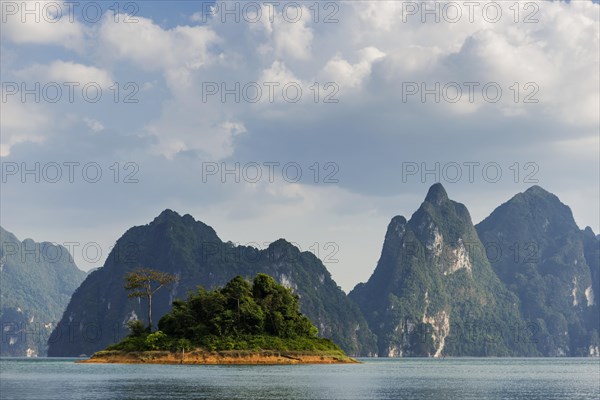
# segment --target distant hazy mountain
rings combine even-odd
[[[48,242],[37,243],[29,238],[21,242],[11,233],[0,227],[0,326],[2,326],[2,338],[0,342],[0,356],[46,356],[46,343],[52,330],[61,317],[72,294],[87,274],[78,269],[67,249]]]
[[[237,275],[250,278],[259,273],[267,273],[300,296],[301,309],[319,329],[320,335],[332,339],[348,353],[366,355],[376,353],[375,339],[358,307],[353,304],[333,280],[321,261],[309,252],[301,252],[294,246],[282,239],[273,243],[266,249],[260,251],[251,247],[238,246],[221,241],[213,229],[189,215],[182,216],[167,209],[149,224],[131,228],[120,238],[102,268],[90,273],[71,299],[60,325],[54,332],[49,344],[49,356],[69,356],[92,353],[123,338],[128,332],[124,325],[129,319],[146,316],[146,303],[128,299],[124,287],[124,274],[140,266],[165,271],[178,276],[178,283],[170,290],[158,291],[153,302],[154,322],[171,309],[171,303],[176,298],[183,298],[198,285],[211,288],[223,285]]]
[[[492,270],[466,207],[449,199],[441,184],[435,184],[430,189],[425,200],[408,222],[403,216],[394,217],[388,227],[380,259],[374,272],[367,283],[357,285],[350,295],[360,306],[372,330],[378,337],[379,355],[392,357],[411,356],[499,356],[536,354],[525,322],[520,318],[518,298],[508,291]]]
[[[571,210],[554,195],[535,185],[523,193],[519,193],[493,211],[491,215],[476,226],[482,242],[495,253],[490,256],[494,270],[510,290],[519,297],[523,316],[535,323],[538,350],[541,354],[551,356],[571,356],[598,355],[598,302],[599,257],[598,240],[589,227],[583,233],[575,223]]]

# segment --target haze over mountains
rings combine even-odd
[[[179,281],[171,289],[156,293],[153,311],[157,320],[169,310],[172,300],[184,297],[199,284],[209,289],[222,285],[238,274],[249,278],[261,272],[269,274],[299,295],[302,312],[319,328],[320,335],[332,339],[351,355],[408,356],[599,356],[600,241],[591,229],[580,230],[575,223],[570,209],[552,194],[536,186],[516,195],[475,227],[465,206],[450,199],[441,184],[431,186],[423,203],[410,219],[400,216],[393,217],[388,227],[379,261],[369,281],[357,285],[348,296],[339,288],[320,260],[311,253],[301,251],[282,238],[262,250],[222,241],[211,227],[187,215],[182,216],[167,209],[149,224],[131,228],[120,238],[102,267],[90,273],[74,293],[49,342],[48,356],[74,356],[94,353],[128,334],[125,323],[146,314],[146,303],[128,299],[123,286],[123,275],[139,266],[162,270],[176,275]],[[10,310],[27,303],[17,294],[5,297],[5,293],[28,293],[29,297],[42,299],[38,279],[28,279],[25,274],[7,276],[6,262],[3,254],[2,285],[3,314],[13,318]],[[44,289],[64,300],[76,286],[74,278],[67,278],[71,285],[61,284]],[[59,320],[60,312],[43,311]],[[14,240],[2,230],[3,237]],[[66,270],[73,272],[73,263]]]
[[[20,241],[16,236],[0,227],[0,326],[2,326],[2,339],[0,343],[0,356],[46,356],[47,341],[56,323],[60,318],[73,293],[86,276],[85,272],[78,269],[69,252],[65,247],[46,242],[38,243],[30,239]]]

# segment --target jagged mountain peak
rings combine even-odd
[[[198,224],[207,225],[200,221],[195,220],[194,217],[189,214],[182,215],[177,212],[170,209],[166,209],[160,213],[151,223],[176,222],[182,222],[187,225]]]
[[[50,340],[49,355],[56,356],[90,354],[123,337],[128,332],[125,323],[129,320],[145,314],[148,306],[143,302],[132,302],[123,288],[123,275],[140,265],[170,273],[178,277],[177,283],[168,290],[161,290],[153,300],[153,313],[157,319],[170,310],[173,299],[183,298],[200,285],[208,289],[224,285],[235,276],[251,277],[259,273],[268,273],[299,296],[303,312],[314,322],[322,336],[332,339],[352,354],[375,354],[375,339],[357,306],[352,303],[332,279],[324,264],[310,252],[301,253],[297,247],[284,239],[279,239],[263,250],[222,241],[210,226],[196,220],[190,214],[182,215],[167,208],[149,224],[132,227],[122,237],[102,268],[89,276],[72,298],[60,324],[55,330],[54,336],[59,337],[63,328],[72,319],[83,327],[87,324],[94,324],[101,327],[103,331],[109,331],[116,326],[118,331],[99,340],[91,343],[80,335],[72,340]]]
[[[406,229],[407,219],[403,216],[394,216],[388,225],[386,236],[386,240],[389,240],[393,238],[401,238],[404,234]]]
[[[550,231],[557,233],[579,234],[579,229],[576,224],[572,211],[569,206],[565,205],[557,196],[545,190],[539,186],[532,186],[524,192],[517,194],[499,206],[486,218],[478,224],[477,229],[481,232],[493,231],[500,232],[497,228],[502,225],[512,224],[512,227],[506,226],[502,229],[516,229],[526,236],[538,236]]]
[[[167,220],[173,218],[177,218],[181,217],[181,215],[175,211],[174,211],[170,209],[165,209],[155,218],[153,222],[156,221],[162,221]]]
[[[527,202],[531,204],[536,204],[545,203],[554,206],[565,206],[556,195],[552,193],[537,185],[533,185],[523,192],[516,194],[510,201],[523,201]]]
[[[517,326],[523,323],[519,315],[515,298],[511,296],[494,274],[488,261],[480,252],[468,250],[482,248],[468,211],[463,204],[450,200],[442,184],[435,184],[429,190],[425,200],[408,221],[403,217],[395,216],[388,226],[380,258],[372,275],[366,283],[357,285],[350,295],[360,306],[372,329],[378,335],[379,355],[394,357],[402,356],[479,355],[499,354],[506,355],[515,352],[529,353],[532,349],[526,345],[516,343],[508,336],[491,346],[482,342],[446,339],[460,332],[460,324],[478,324],[482,326],[492,324]],[[426,331],[432,332],[430,336],[424,335]]]
[[[447,193],[445,189],[441,183],[436,183],[430,187],[426,197],[425,201],[436,205],[440,205],[445,201],[449,200]]]
[[[586,226],[584,230],[583,230],[585,235],[589,237],[597,238],[595,237],[597,237],[593,230],[590,226]]]
[[[406,224],[407,222],[406,218],[405,217],[401,215],[396,215],[398,216],[393,217],[391,221],[390,220],[390,225],[392,225],[397,226],[397,225],[401,226]]]
[[[501,250],[492,265],[496,273],[507,287],[521,300],[521,311],[524,317],[539,324],[537,349],[542,355],[557,356],[562,355],[579,356],[598,353],[597,320],[590,316],[597,312],[596,290],[598,286],[597,273],[597,242],[591,229],[582,231],[578,227],[568,206],[562,203],[557,196],[536,185],[517,195],[498,207],[476,227],[480,238],[485,245],[491,244]]]
[[[269,246],[269,248],[274,247],[286,247],[293,248],[297,250],[298,250],[296,246],[292,243],[283,238],[279,238],[271,243]]]
[[[538,185],[534,185],[530,187],[523,193],[525,193],[531,195],[548,197],[546,196],[554,196],[555,198],[555,195]]]
[[[411,217],[407,224],[411,226],[416,234],[423,240],[431,239],[432,235],[436,235],[436,231],[443,234],[446,243],[457,243],[460,239],[464,240],[474,235],[474,229],[470,214],[468,210],[464,204],[451,200],[441,184],[435,184],[430,188],[424,201],[418,209]]]
[[[45,335],[50,333],[51,327],[63,313],[71,295],[84,279],[87,274],[77,268],[70,253],[65,247],[48,242],[36,242],[31,239],[20,240],[12,233],[0,227],[0,275],[0,324],[3,328],[6,337],[13,337],[12,341],[4,340],[0,344],[0,356],[25,356],[29,354],[46,355]],[[35,335],[18,335],[21,330],[28,332],[36,332]]]
[[[5,246],[4,247],[4,243],[10,243],[19,242],[19,241],[16,236],[12,233],[6,230],[2,227],[0,225],[0,241],[2,242],[2,246],[0,246],[0,253],[1,255],[4,250]]]
[[[267,256],[274,260],[279,260],[298,259],[302,253],[299,248],[292,243],[285,239],[281,238],[271,243],[270,243],[267,249]]]
[[[143,226],[137,226],[130,229],[130,231],[137,231],[145,229],[146,226],[164,232],[176,230],[182,233],[186,232],[191,233],[192,231],[196,233],[201,233],[204,241],[214,241],[216,244],[221,242],[215,230],[209,225],[201,221],[195,219],[192,215],[188,214],[181,215],[177,212],[170,209],[165,209],[147,225]],[[124,235],[125,237],[129,231]]]

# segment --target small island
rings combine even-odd
[[[151,308],[149,308],[149,325],[147,329],[139,319],[129,324],[130,334],[122,341],[94,354],[90,359],[78,361],[84,363],[138,363],[161,364],[319,364],[358,363],[349,357],[332,341],[317,336],[318,330],[307,317],[301,314],[298,298],[291,290],[279,284],[269,275],[259,274],[250,282],[238,275],[222,288],[208,291],[201,287],[189,295],[186,301],[174,300],[172,310],[160,319],[157,332],[151,330]],[[133,295],[140,298],[139,291]],[[148,295],[149,305],[152,299]]]

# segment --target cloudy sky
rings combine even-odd
[[[221,239],[264,247],[281,236],[322,257],[334,278],[346,291],[370,276],[379,256],[387,223],[395,215],[409,216],[418,208],[430,185],[440,180],[452,198],[467,205],[476,224],[502,202],[537,183],[569,205],[579,226],[599,230],[599,4],[585,0],[566,2],[460,2],[342,1],[268,4],[264,2],[218,2],[212,5],[198,1],[106,2],[80,1],[78,7],[59,2],[30,2],[27,10],[21,2],[2,1],[1,49],[1,225],[21,238],[80,244],[73,247],[75,259],[82,270],[101,265],[112,244],[129,226],[147,224],[166,207],[214,226]]]

